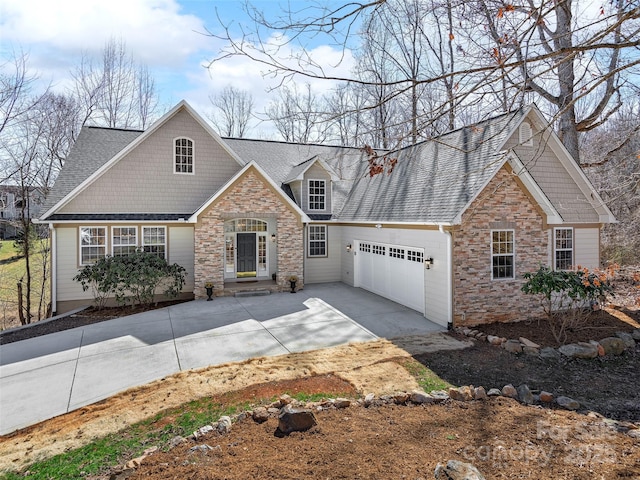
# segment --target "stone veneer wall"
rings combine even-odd
[[[255,170],[249,169],[227,192],[200,215],[195,230],[195,263],[194,276],[195,284],[194,293],[196,299],[206,298],[205,282],[212,282],[216,293],[220,294],[224,285],[224,222],[233,218],[276,218],[276,232],[277,246],[277,276],[279,285],[284,289],[289,287],[288,277],[295,274],[299,279],[297,284],[298,288],[304,287],[303,276],[303,227],[299,217]]]
[[[471,326],[486,323],[515,321],[540,316],[542,311],[538,300],[521,292],[523,273],[537,270],[540,264],[548,264],[548,231],[544,228],[542,216],[534,203],[523,191],[508,167],[503,167],[464,213],[461,226],[455,229],[453,235],[454,309],[454,326]],[[513,229],[515,248],[515,279],[491,279],[491,229]]]

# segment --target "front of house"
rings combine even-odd
[[[212,282],[218,296],[232,283],[275,279],[280,288],[288,287],[288,278],[296,275],[299,284],[339,281],[374,292],[417,311],[436,323],[462,325],[515,320],[539,313],[539,306],[521,294],[522,274],[543,264],[566,270],[578,264],[592,268],[599,266],[599,233],[602,225],[616,220],[534,106],[488,120],[400,151],[393,174],[368,175],[366,154],[354,148],[240,139],[221,139],[186,102],[181,102],[145,132],[84,127],[37,221],[48,224],[52,234],[52,310],[60,314],[91,301],[92,295],[71,279],[85,266],[106,255],[126,255],[140,248],[187,268],[183,297],[205,298],[205,283]]]

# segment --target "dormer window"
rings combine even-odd
[[[532,128],[530,124],[526,122],[522,122],[519,128],[519,142],[521,146],[532,147],[533,145],[533,137]]]
[[[180,174],[182,173],[187,174],[193,174],[194,170],[193,159],[194,161],[193,142],[190,138],[177,138],[174,142],[174,172]]]
[[[320,210],[324,211],[326,208],[326,180],[308,180],[308,206],[309,210]]]

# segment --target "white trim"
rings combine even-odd
[[[573,227],[566,227],[554,227],[552,237],[552,263],[554,271],[569,271],[575,267],[575,231]],[[571,230],[571,248],[569,249],[567,248],[557,249],[557,239],[556,232],[559,230]],[[571,251],[571,264],[568,269],[557,269],[557,264],[556,251]]]
[[[311,211],[316,212],[327,212],[328,197],[327,194],[327,183],[328,183],[326,179],[320,179],[309,178],[307,181],[307,210],[311,212]],[[322,195],[324,208],[321,209],[311,208],[311,182],[323,182],[323,193]],[[313,194],[319,198],[320,194]]]
[[[50,271],[51,279],[51,310],[54,315],[57,311],[57,242],[57,231],[53,224],[54,223],[49,223],[49,227],[51,234],[50,236],[51,240],[51,273]]]
[[[103,224],[101,225],[80,225],[78,228],[78,265],[83,266],[91,265],[94,263],[83,263],[83,256],[82,233],[82,229],[94,229],[101,228],[105,230],[104,237],[105,241],[104,248],[104,256],[108,255],[109,239],[109,227]],[[88,245],[85,247],[91,247],[94,245]]]
[[[512,280],[516,278],[516,246],[515,229],[505,229],[490,229],[490,260],[491,280],[501,281],[504,280]],[[512,252],[505,254],[500,253],[496,254],[493,253],[493,232],[512,232]],[[513,258],[512,269],[512,275],[508,277],[494,277],[493,259],[497,256],[503,257],[511,256]]]
[[[192,138],[185,136],[179,136],[172,139],[173,158],[173,163],[172,170],[173,174],[180,175],[195,175],[195,157],[196,159],[195,150],[195,142]],[[191,172],[180,172],[176,171],[177,164],[176,161],[177,152],[176,151],[176,140],[188,140],[191,144]]]
[[[251,161],[225,183],[219,190],[200,206],[196,212],[189,217],[188,222],[191,223],[196,223],[198,220],[198,216],[210,205],[223,195],[238,179],[242,177],[249,168],[255,168],[267,183],[272,186],[275,191],[282,199],[300,215],[303,223],[309,223],[310,219],[306,213],[287,195],[275,183],[264,171],[260,166],[253,161]]]
[[[142,226],[142,229],[140,237],[140,246],[144,252],[145,243],[144,240],[144,228],[162,228],[164,231],[164,255],[163,257],[166,261],[168,258],[168,230],[166,225],[159,225],[146,225]],[[148,246],[161,245],[159,244],[149,244]]]
[[[307,225],[307,258],[324,258],[328,257],[328,225],[324,224],[317,224],[316,223]],[[323,227],[324,231],[324,247],[325,253],[322,255],[311,255],[311,227]],[[313,240],[317,242],[319,240]]]
[[[453,326],[453,313],[454,309],[453,302],[454,302],[453,295],[453,284],[454,280],[453,273],[453,245],[451,232],[444,229],[444,225],[439,225],[439,232],[446,236],[447,248],[447,288],[446,286],[447,294],[447,299],[446,303],[447,307],[447,323]],[[425,300],[425,310],[424,315],[426,316],[427,309],[426,298]],[[425,288],[426,286],[426,280],[425,282]]]
[[[182,100],[156,122],[147,130],[140,135],[117,154],[103,165],[66,195],[40,217],[41,221],[68,203],[80,193],[93,183],[112,167],[148,138],[165,124],[180,111],[184,109],[212,137],[241,167],[245,164],[240,158],[222,139],[211,127],[185,100]]]
[[[307,164],[303,170],[294,178],[287,177],[283,183],[287,184],[296,181],[303,181],[306,173],[315,163],[319,163],[322,168],[328,173],[332,181],[336,181],[340,180],[340,178],[331,167],[330,167],[321,159],[317,155],[311,159],[307,160]],[[300,166],[300,164],[293,167],[292,170]]]

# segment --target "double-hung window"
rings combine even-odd
[[[491,245],[492,279],[510,279],[514,278],[515,265],[514,230],[493,230],[491,233]]]
[[[163,258],[166,258],[166,227],[158,226],[153,227],[143,227],[142,238],[142,247],[145,252],[155,254]]]
[[[87,265],[94,263],[106,255],[107,237],[107,231],[106,227],[80,227],[80,265]]]
[[[323,257],[327,256],[327,225],[309,225],[308,230],[308,257]]]
[[[308,200],[309,210],[326,210],[326,180],[308,180]]]
[[[137,246],[137,227],[112,227],[112,256],[127,256],[135,253]]]
[[[573,228],[554,228],[554,238],[555,262],[554,266],[555,270],[570,270],[574,267],[573,236]]]
[[[188,138],[177,138],[174,142],[174,172],[177,173],[194,174],[194,152],[193,141]]]

